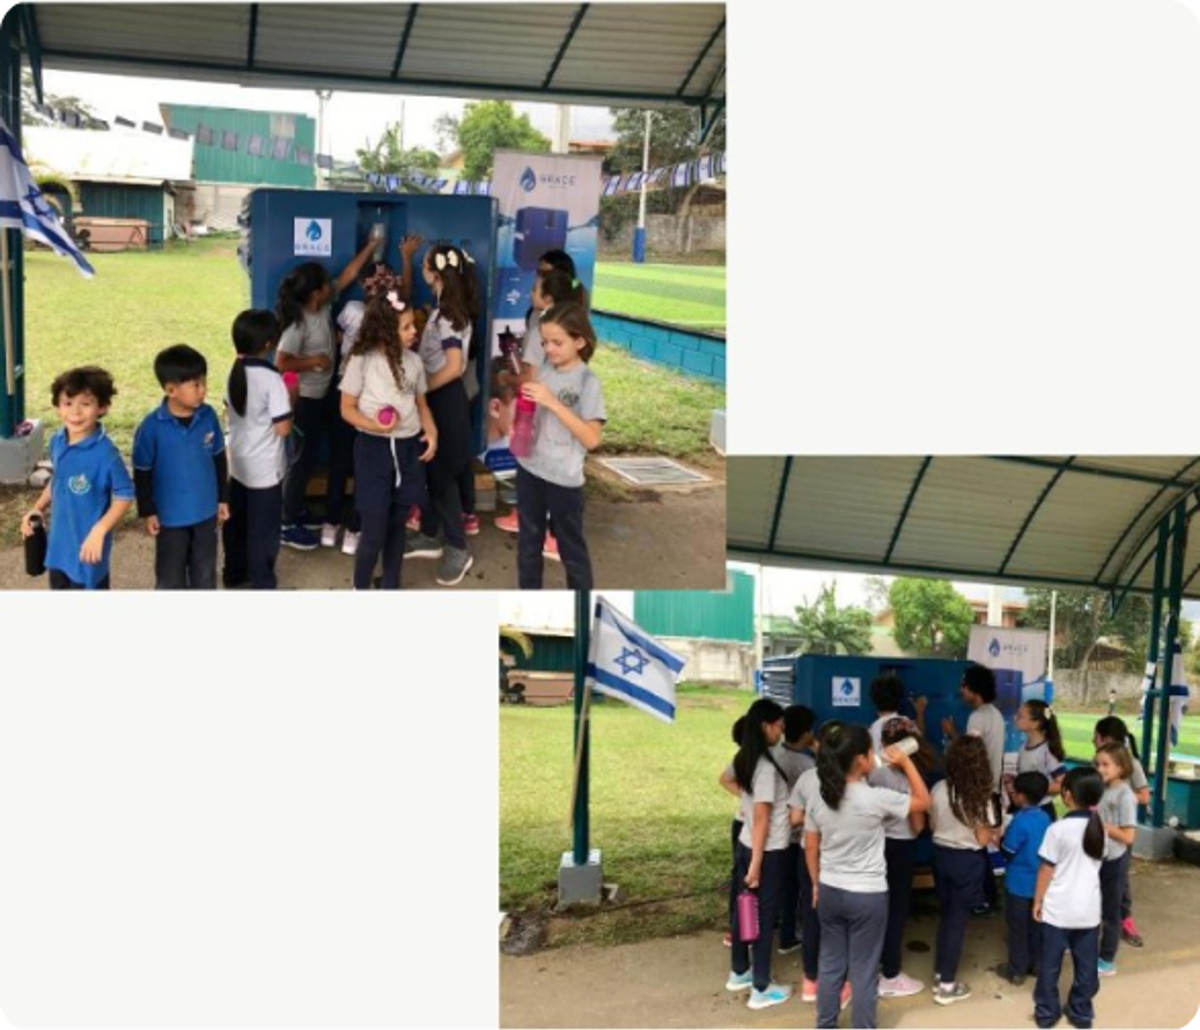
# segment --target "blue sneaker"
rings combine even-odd
[[[1110,977],[1116,975],[1117,971],[1115,962],[1098,959],[1098,975],[1102,977]]]
[[[739,992],[753,988],[753,974],[751,968],[743,973],[739,974],[731,971],[725,985],[727,990],[733,992]]]
[[[316,533],[300,525],[284,526],[281,531],[281,544],[294,549],[304,551],[316,550],[320,545],[320,538]]]
[[[786,1002],[792,996],[792,987],[772,982],[765,991],[752,990],[748,1005],[750,1009],[763,1009]]]
[[[325,522],[323,518],[313,515],[313,513],[307,509],[303,509],[296,515],[295,524],[309,530],[316,531],[321,530]]]

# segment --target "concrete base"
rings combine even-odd
[[[715,410],[711,412],[710,435],[710,444],[720,455],[724,456],[726,452],[726,423],[724,410]]]
[[[1138,824],[1133,849],[1134,857],[1155,861],[1167,860],[1174,858],[1174,844],[1177,831],[1169,827],[1156,828]]]
[[[557,908],[561,909],[578,904],[599,905],[602,899],[603,882],[600,849],[591,849],[586,865],[575,865],[573,852],[564,852],[561,860],[558,878],[559,895]]]
[[[44,438],[44,428],[41,420],[33,420],[33,431],[27,435],[9,438],[0,438],[0,484],[9,485],[20,485],[25,484],[36,463],[43,456]]]

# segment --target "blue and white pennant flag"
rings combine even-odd
[[[46,245],[59,254],[73,259],[80,272],[86,277],[94,276],[94,270],[59,222],[55,208],[48,202],[36,184],[22,156],[17,142],[4,121],[0,118],[0,228],[19,229],[29,238]]]
[[[585,676],[595,692],[623,701],[665,722],[673,722],[675,717],[675,685],[686,661],[647,634],[599,597],[596,604]]]

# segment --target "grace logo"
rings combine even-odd
[[[81,496],[90,492],[91,484],[88,478],[84,473],[68,478],[68,488],[73,494]]]
[[[533,168],[527,167],[522,174],[520,178],[520,185],[523,190],[528,193],[532,192],[536,188],[537,182],[537,177],[532,169]]]
[[[323,234],[322,229],[318,222],[314,218],[309,224],[306,230],[306,235],[309,240],[315,242],[320,240]]]

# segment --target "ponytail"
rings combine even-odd
[[[741,790],[747,793],[752,793],[754,774],[761,758],[770,756],[770,748],[763,731],[764,724],[783,720],[783,708],[777,703],[767,698],[760,698],[751,705],[746,714],[742,730],[741,745],[733,761],[735,777]]]
[[[276,312],[281,333],[302,320],[305,305],[313,293],[329,284],[328,271],[317,262],[307,262],[294,268],[280,283],[277,296]]]
[[[1135,741],[1123,719],[1116,716],[1107,716],[1097,721],[1094,732],[1104,740],[1114,741],[1127,747],[1134,758],[1140,761],[1140,757]]]
[[[1066,753],[1056,715],[1052,707],[1044,701],[1038,700],[1026,701],[1024,706],[1032,719],[1039,724],[1039,728],[1043,734],[1049,749],[1053,756],[1060,761],[1066,760]]]
[[[586,290],[579,281],[566,272],[558,269],[552,269],[540,276],[542,293],[554,304],[570,301],[578,304],[587,309],[587,299]]]
[[[835,724],[823,730],[817,757],[817,768],[821,795],[826,804],[834,810],[838,809],[846,791],[847,783],[846,776],[857,757],[870,754],[873,746],[869,732],[863,726],[855,725]]]
[[[245,417],[248,394],[247,374],[242,358],[256,356],[269,349],[277,340],[280,333],[276,316],[269,311],[260,309],[242,311],[235,319],[231,331],[232,341],[238,356],[231,369],[228,381],[229,404],[240,417]]]
[[[1076,810],[1090,810],[1089,819],[1083,838],[1083,850],[1091,859],[1102,860],[1105,852],[1105,833],[1103,823],[1096,809],[1104,795],[1104,784],[1098,772],[1091,767],[1081,766],[1069,771],[1064,778],[1062,788],[1063,794],[1069,794],[1072,805]]]

